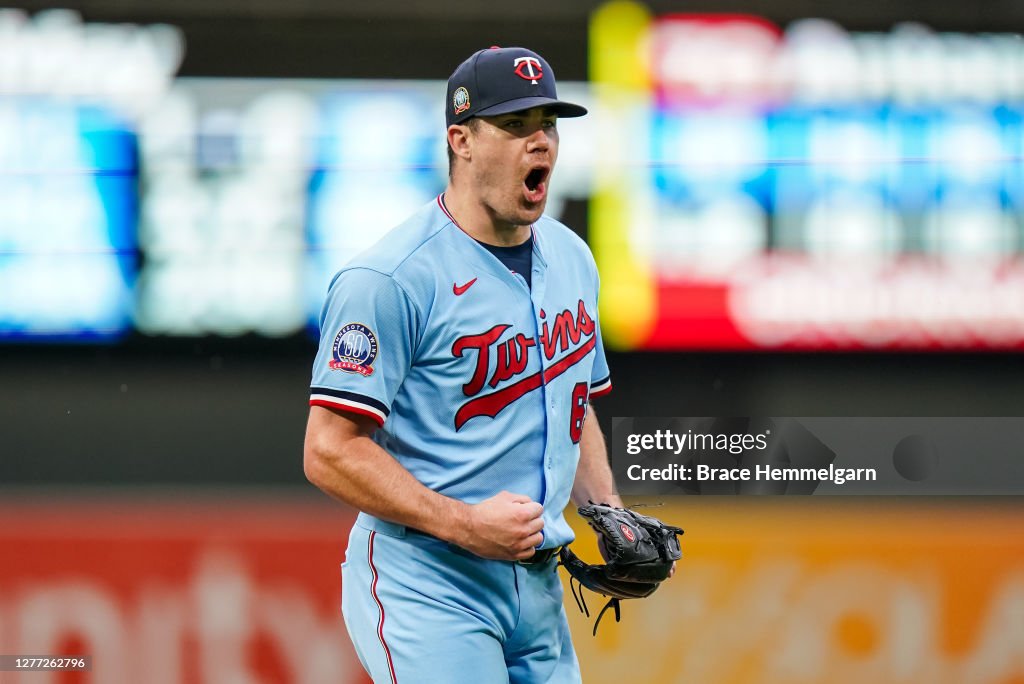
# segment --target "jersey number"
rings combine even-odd
[[[573,387],[572,396],[572,406],[570,416],[569,434],[573,444],[578,444],[581,438],[583,426],[586,415],[589,391],[589,385],[585,382],[580,382]]]

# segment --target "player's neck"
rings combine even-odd
[[[523,244],[531,235],[529,225],[517,225],[499,220],[489,208],[467,193],[463,193],[449,185],[443,196],[444,205],[448,212],[462,230],[478,241],[495,246],[513,246]]]

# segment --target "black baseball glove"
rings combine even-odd
[[[582,586],[609,597],[609,601],[600,612],[594,626],[594,636],[602,617],[609,607],[614,607],[616,622],[620,619],[620,600],[646,597],[653,593],[668,576],[673,565],[682,555],[678,537],[684,530],[666,524],[656,518],[639,514],[632,510],[590,502],[588,506],[579,507],[578,511],[599,535],[599,545],[607,562],[605,565],[591,565],[582,561],[566,546],[560,552],[561,564],[570,572],[570,587],[580,609],[589,617],[590,613],[583,598]],[[579,596],[573,586],[573,578],[581,585]]]

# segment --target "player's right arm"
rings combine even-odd
[[[405,525],[458,545],[482,557],[503,560],[527,559],[542,541],[542,506],[523,495],[503,492],[474,506],[442,495],[425,487],[369,436],[378,427],[371,418],[319,406],[312,406],[309,413],[304,450],[304,468],[307,479],[326,493],[375,517]]]
[[[472,506],[444,496],[425,487],[389,453],[370,438],[374,430],[386,423],[393,401],[409,370],[422,332],[423,317],[408,293],[391,275],[372,269],[355,267],[343,270],[332,283],[321,319],[321,340],[313,370],[309,414],[304,451],[304,469],[308,479],[326,493],[374,517],[411,527],[456,544],[483,557],[506,560],[528,557],[541,542],[542,506],[521,495],[504,492]]]

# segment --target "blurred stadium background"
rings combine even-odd
[[[602,272],[602,318],[616,390],[596,406],[606,428],[612,416],[974,416],[1024,416],[1024,40],[1024,5],[1013,2],[651,2],[385,3],[152,0],[97,0],[0,8],[0,653],[90,653],[95,663],[90,674],[0,673],[1,682],[365,682],[341,624],[339,567],[353,514],[304,484],[301,450],[316,319],[328,279],[338,266],[444,187],[443,81],[463,57],[490,44],[530,46],[550,59],[565,95],[589,104],[593,116],[565,123],[549,209],[589,240]],[[776,683],[901,682],[1024,682],[1024,511],[1016,499],[710,498],[670,501],[664,515],[687,529],[680,575],[650,600],[625,605],[622,625],[606,624],[595,640],[585,619],[570,612],[586,682]]]

